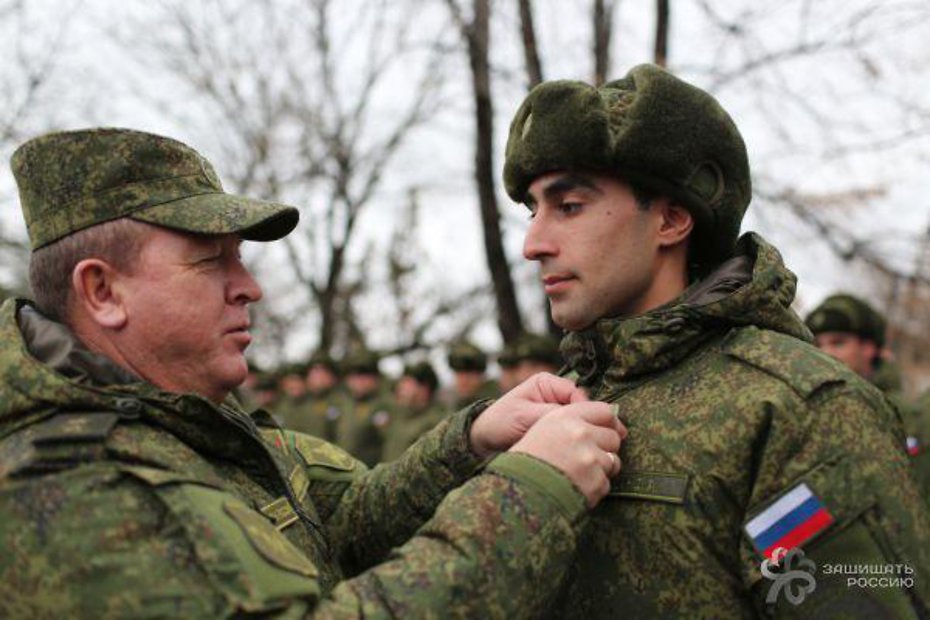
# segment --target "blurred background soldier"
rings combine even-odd
[[[496,383],[486,377],[487,356],[483,350],[465,339],[453,344],[450,348],[447,359],[448,364],[454,374],[453,397],[453,409],[460,409],[478,400],[497,397],[499,393]]]
[[[540,372],[557,373],[563,364],[559,349],[559,342],[550,336],[528,333],[523,335],[517,340],[516,353],[516,365],[514,369],[513,385],[517,385],[531,376]]]
[[[880,390],[901,413],[905,436],[905,445],[915,467],[915,472],[925,497],[930,498],[930,432],[927,408],[920,403],[907,400],[903,390],[903,381],[898,367],[888,357],[885,346],[886,321],[882,315],[863,299],[846,293],[838,293],[827,298],[808,315],[805,322],[814,335],[816,346],[826,353],[849,367]]]
[[[350,397],[337,422],[337,439],[340,446],[370,467],[380,462],[387,428],[391,421],[391,398],[385,393],[379,366],[380,360],[377,354],[368,350],[359,350],[349,355],[344,362],[345,382]]]
[[[273,408],[269,410],[278,422],[286,427],[291,428],[285,421],[299,417],[299,412],[307,405],[307,389],[305,377],[307,365],[303,363],[289,363],[281,367],[277,373],[277,386],[278,394]]]
[[[498,380],[499,392],[504,393],[519,383],[515,380],[516,372],[516,367],[518,363],[518,356],[517,349],[518,341],[517,340],[505,344],[498,355],[497,362],[500,369],[500,374]]]
[[[392,420],[388,428],[382,458],[384,462],[396,459],[421,436],[436,425],[444,416],[445,410],[438,405],[435,399],[439,384],[438,378],[432,366],[428,362],[424,361],[407,366],[394,388],[395,401]]]
[[[334,441],[336,437],[338,420],[344,409],[348,408],[348,398],[340,388],[337,363],[325,352],[319,350],[311,357],[306,366],[305,383],[305,393],[298,399],[291,401],[291,406],[279,410],[283,425],[287,428]]]

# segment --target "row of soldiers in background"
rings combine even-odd
[[[805,322],[814,335],[817,347],[849,367],[880,390],[899,411],[905,436],[904,441],[924,497],[930,499],[930,389],[914,400],[905,399],[902,374],[885,342],[887,323],[881,314],[865,301],[852,295],[840,293],[829,297],[807,316]]]
[[[487,375],[488,355],[469,341],[461,341],[450,347],[447,362],[454,376],[454,384],[448,394],[441,394],[439,378],[431,364],[423,361],[407,365],[397,380],[389,380],[381,373],[379,355],[370,351],[357,351],[339,363],[326,353],[318,352],[305,364],[292,364],[274,373],[253,372],[243,386],[241,396],[250,408],[262,408],[271,412],[284,427],[322,438],[337,444],[370,466],[397,458],[423,434],[434,426],[446,415],[479,400],[495,398],[538,372],[557,372],[562,364],[557,341],[547,336],[526,334],[505,347],[497,359],[501,374],[496,382]]]

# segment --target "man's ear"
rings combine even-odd
[[[72,285],[74,293],[72,303],[84,314],[101,327],[112,329],[120,329],[125,325],[128,316],[123,300],[121,274],[107,262],[99,259],[86,259],[79,262],[72,271]]]
[[[654,203],[654,207],[659,211],[660,220],[657,235],[657,239],[660,247],[668,247],[676,245],[688,238],[694,226],[694,219],[690,212],[683,206],[670,200]]]

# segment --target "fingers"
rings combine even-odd
[[[579,390],[573,381],[547,373],[538,373],[525,381],[521,386],[529,384],[538,394],[543,401],[552,403],[567,404],[577,400]]]

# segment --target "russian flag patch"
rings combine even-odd
[[[920,444],[918,438],[913,436],[908,436],[906,439],[906,445],[907,451],[910,456],[917,456],[920,452]]]
[[[749,521],[745,526],[745,530],[755,547],[765,557],[771,560],[774,551],[779,548],[790,549],[799,547],[830,526],[835,521],[823,504],[806,483],[800,483]]]

